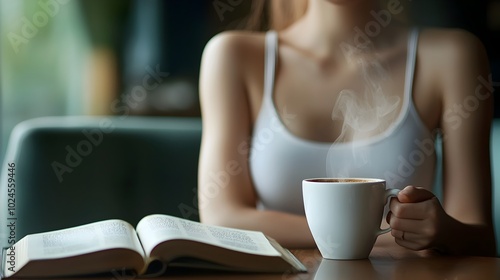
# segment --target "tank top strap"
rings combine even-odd
[[[409,35],[407,51],[407,58],[405,78],[406,79],[405,84],[405,101],[411,101],[412,99],[413,86],[414,76],[416,61],[417,48],[418,40],[418,28],[412,28]]]
[[[264,98],[272,100],[272,96],[274,85],[275,73],[277,57],[278,45],[278,37],[276,31],[271,30],[266,33],[265,44],[265,57],[264,80]]]

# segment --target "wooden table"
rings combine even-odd
[[[303,250],[290,250],[308,269],[308,273],[290,274],[217,274],[203,274],[189,273],[189,275],[170,275],[163,279],[265,279],[300,280],[313,279],[317,280],[350,279],[370,280],[375,279],[388,280],[392,279],[417,280],[463,280],[467,279],[478,280],[500,280],[500,258],[479,257],[465,256],[461,257],[453,256],[441,256],[429,251],[423,251],[417,252],[405,249],[394,243],[389,234],[387,239],[380,239],[373,249],[368,259],[363,260],[343,261],[327,260],[322,258],[318,250],[313,249]]]
[[[327,260],[322,258],[318,250],[313,249],[301,250],[290,250],[308,269],[308,273],[291,274],[287,273],[269,274],[256,274],[228,273],[189,271],[183,273],[176,271],[159,278],[147,278],[151,279],[185,279],[213,280],[224,279],[261,279],[300,280],[313,279],[317,280],[350,279],[370,280],[375,279],[388,280],[392,279],[417,280],[464,280],[468,279],[479,280],[500,280],[500,258],[476,257],[466,256],[462,257],[440,256],[428,251],[416,252],[403,248],[392,242],[377,242],[368,259],[362,260],[343,261]],[[115,275],[101,279],[112,280],[136,280],[136,278],[115,273]],[[72,279],[86,279],[84,278],[68,278]],[[100,278],[90,278],[95,280]]]

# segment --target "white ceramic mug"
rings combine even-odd
[[[366,178],[317,178],[303,180],[302,184],[303,196],[306,218],[314,239],[324,259],[363,259],[368,257],[379,234],[388,233],[392,228],[380,229],[385,204],[390,196],[397,196],[399,189],[386,189],[385,180]]]

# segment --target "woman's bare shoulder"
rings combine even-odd
[[[473,60],[486,55],[485,49],[479,38],[473,34],[463,29],[439,28],[429,28],[421,30],[419,41],[419,53],[430,57],[431,58],[441,58],[435,61],[438,62],[446,62],[445,60],[453,60],[448,62],[456,62]]]
[[[211,100],[221,100],[235,108],[238,103],[241,109],[247,107],[242,100],[246,100],[248,92],[263,79],[264,47],[265,37],[263,33],[258,33],[235,31],[231,31],[218,34],[208,41],[203,54],[200,72],[200,97],[209,96]],[[203,99],[205,104],[209,104],[208,99]]]
[[[264,46],[265,33],[245,31],[224,31],[211,38],[206,45],[204,54],[219,56],[223,56],[229,59],[238,60],[235,62],[240,62],[243,60],[248,60],[250,61],[259,55],[262,55]]]
[[[435,81],[435,85],[441,89],[447,89],[454,88],[461,81],[471,79],[482,75],[486,75],[489,69],[487,53],[481,41],[473,34],[467,31],[459,29],[433,28],[422,30],[419,41],[418,54],[418,61],[421,72],[425,72]]]
[[[201,91],[210,88],[206,86],[215,81],[224,81],[226,87],[232,87],[225,93],[232,95],[236,92],[246,93],[253,92],[257,92],[263,82],[263,78],[265,49],[265,33],[238,31],[221,32],[213,37],[207,44],[203,54],[201,66]],[[220,90],[220,84],[216,87]],[[220,91],[219,94],[224,94]]]

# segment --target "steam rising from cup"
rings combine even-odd
[[[395,120],[400,108],[401,98],[396,96],[387,96],[384,92],[380,83],[390,78],[385,68],[377,57],[373,58],[374,48],[371,43],[361,45],[357,46],[348,45],[349,47],[344,53],[346,60],[350,63],[355,64],[360,69],[359,74],[359,79],[364,86],[364,92],[358,92],[352,89],[344,89],[338,95],[331,116],[333,120],[339,120],[343,122],[341,133],[329,149],[326,165],[327,169],[327,175],[330,177],[346,177],[359,176],[356,174],[350,174],[350,170],[361,167],[368,164],[370,150],[359,146],[360,141],[365,140],[378,135],[387,130]],[[340,149],[345,150],[345,145],[349,145],[352,155],[348,157],[343,156],[339,157],[338,153]],[[343,162],[338,162],[340,157]]]

